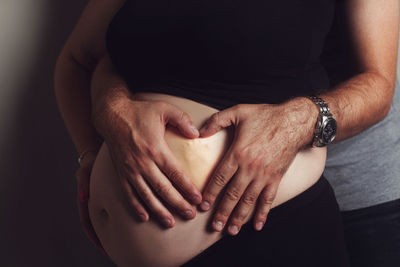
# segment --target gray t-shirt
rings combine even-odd
[[[353,137],[328,146],[328,155],[326,169],[324,174],[333,187],[341,210],[351,210],[370,206],[400,198],[400,89],[399,82],[397,82],[392,106],[389,113],[382,121]],[[327,36],[321,60],[327,71],[332,87],[350,78],[359,73],[357,54],[359,52],[353,50],[352,34],[349,30],[351,24],[346,13],[346,1],[337,1],[335,15],[331,30]]]
[[[333,187],[341,210],[351,210],[370,206],[400,198],[400,102],[400,89],[399,82],[397,82],[392,106],[389,113],[383,120],[357,135],[337,143],[328,146],[328,156],[326,168],[324,174]]]

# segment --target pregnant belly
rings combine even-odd
[[[115,263],[119,266],[177,266],[189,260],[214,243],[222,237],[221,233],[209,231],[208,225],[215,208],[207,212],[198,212],[197,216],[192,220],[187,221],[182,219],[175,213],[176,222],[175,227],[168,229],[163,228],[151,217],[149,222],[144,223],[138,222],[127,205],[122,192],[117,175],[112,165],[107,146],[103,144],[96,159],[91,176],[89,208],[90,217],[95,230],[105,249]],[[233,128],[226,128],[212,136],[206,138],[188,139],[184,137],[173,127],[167,127],[165,139],[174,155],[199,189],[203,189],[210,175],[229,147],[233,138]],[[273,207],[278,205],[294,197],[304,191],[316,182],[323,172],[326,156],[326,148],[309,148],[298,153],[281,181]],[[133,96],[138,100],[151,100],[164,101],[174,105],[189,114],[195,126],[199,128],[205,120],[218,110],[194,101],[183,98],[157,93],[138,93]],[[251,214],[247,219],[251,219]]]

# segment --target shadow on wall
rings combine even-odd
[[[27,73],[11,73],[22,77],[17,89],[22,92],[15,108],[17,114],[11,114],[17,119],[1,131],[6,141],[0,150],[1,162],[2,183],[0,194],[2,198],[0,228],[2,232],[0,240],[0,265],[6,267],[45,267],[114,266],[108,259],[104,257],[90,244],[80,225],[76,203],[76,184],[74,174],[77,167],[76,154],[58,111],[53,88],[53,75],[56,58],[80,14],[86,1],[52,0],[40,0],[38,10],[29,10],[29,12],[39,12],[44,22],[40,32],[37,49],[32,51],[34,55]],[[10,6],[19,1],[4,4]],[[27,37],[25,42],[33,42]],[[31,25],[23,25],[29,29]]]

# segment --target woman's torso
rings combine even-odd
[[[207,226],[215,210],[207,212],[198,212],[196,218],[188,221],[180,219],[179,215],[173,213],[176,219],[175,227],[168,229],[164,229],[158,225],[154,218],[145,223],[139,223],[131,213],[124,197],[107,151],[107,147],[103,145],[96,160],[91,177],[89,211],[93,225],[104,247],[113,260],[120,266],[127,266],[134,263],[138,266],[175,266],[186,262],[223,237],[219,232],[210,232]],[[229,146],[232,139],[233,129],[225,129],[210,137],[197,139],[189,139],[182,137],[173,127],[168,127],[164,138],[184,169],[199,188],[202,188],[207,181],[208,177]],[[282,179],[277,196],[273,204],[273,208],[290,199],[304,191],[315,183],[323,173],[326,155],[326,148],[311,148],[299,152]],[[146,93],[133,95],[136,100],[157,101],[164,101],[174,105],[190,115],[194,125],[198,127],[217,110],[211,107],[186,99],[162,94]],[[250,219],[250,215],[246,221]]]
[[[116,67],[127,81],[133,93],[143,91],[164,93],[188,98],[222,110],[237,103],[280,103],[294,96],[309,95],[329,87],[329,83],[326,73],[319,60],[325,37],[331,25],[334,11],[334,0],[296,0],[270,1],[254,0],[250,1],[226,0],[216,1],[206,0],[188,1],[130,0],[125,4],[114,18],[107,32],[107,49]]]
[[[334,0],[237,1],[159,1],[155,0],[145,1],[129,0],[120,10],[110,25],[107,35],[107,48],[114,65],[126,80],[133,93],[140,92],[143,100],[162,100],[176,105],[191,116],[194,124],[198,126],[213,113],[221,109],[240,103],[280,103],[294,96],[309,95],[329,87],[327,76],[318,60],[326,33],[329,29],[334,9]],[[207,224],[214,210],[204,213],[198,213],[195,219],[186,222],[177,218],[175,227],[167,230],[160,228],[154,219],[147,223],[137,223],[130,214],[106,148],[103,146],[93,170],[91,184],[91,200],[89,207],[93,224],[105,248],[117,263],[130,263],[171,266],[181,264],[198,254],[222,237],[221,233],[207,231]],[[165,138],[174,154],[192,177],[199,188],[203,187],[209,174],[223,155],[229,145],[232,129],[226,129],[209,138],[190,140],[180,137],[170,128],[166,133]],[[299,152],[281,182],[274,206],[282,203],[309,188],[322,174],[325,162],[326,149],[316,148]],[[167,95],[146,94],[145,92],[162,93]]]

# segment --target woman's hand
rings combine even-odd
[[[97,236],[93,227],[89,216],[88,205],[89,196],[90,180],[90,175],[96,158],[97,152],[89,151],[91,152],[87,153],[81,163],[80,167],[75,174],[77,181],[77,190],[78,194],[77,201],[80,220],[85,232],[89,239],[94,245],[97,248],[101,251],[103,255],[107,255],[101,244],[101,243]]]
[[[125,96],[104,98],[103,103],[94,109],[92,116],[95,127],[103,137],[108,146],[113,164],[119,177],[123,190],[135,212],[143,221],[147,221],[149,216],[142,203],[135,197],[135,193],[166,227],[172,227],[175,222],[173,216],[160,200],[159,197],[176,210],[186,219],[191,219],[195,217],[196,211],[194,207],[188,203],[176,188],[180,189],[185,197],[195,204],[199,204],[201,200],[201,194],[173,155],[164,139],[164,135],[167,124],[178,128],[183,135],[189,138],[195,138],[199,136],[198,130],[193,125],[189,116],[175,106],[162,101],[137,101]]]
[[[240,104],[214,114],[206,121],[200,130],[200,137],[206,137],[211,136],[223,128],[231,125],[235,125],[235,135],[231,146],[220,163],[216,168],[203,193],[203,201],[199,207],[203,210],[209,210],[222,189],[229,184],[216,212],[212,225],[215,230],[222,231],[230,217],[228,232],[233,235],[237,234],[258,199],[257,209],[254,219],[254,226],[256,230],[261,230],[266,221],[268,213],[274,200],[281,179],[299,150],[306,145],[311,143],[318,110],[312,102],[305,98],[297,98],[280,105],[258,104]]]

